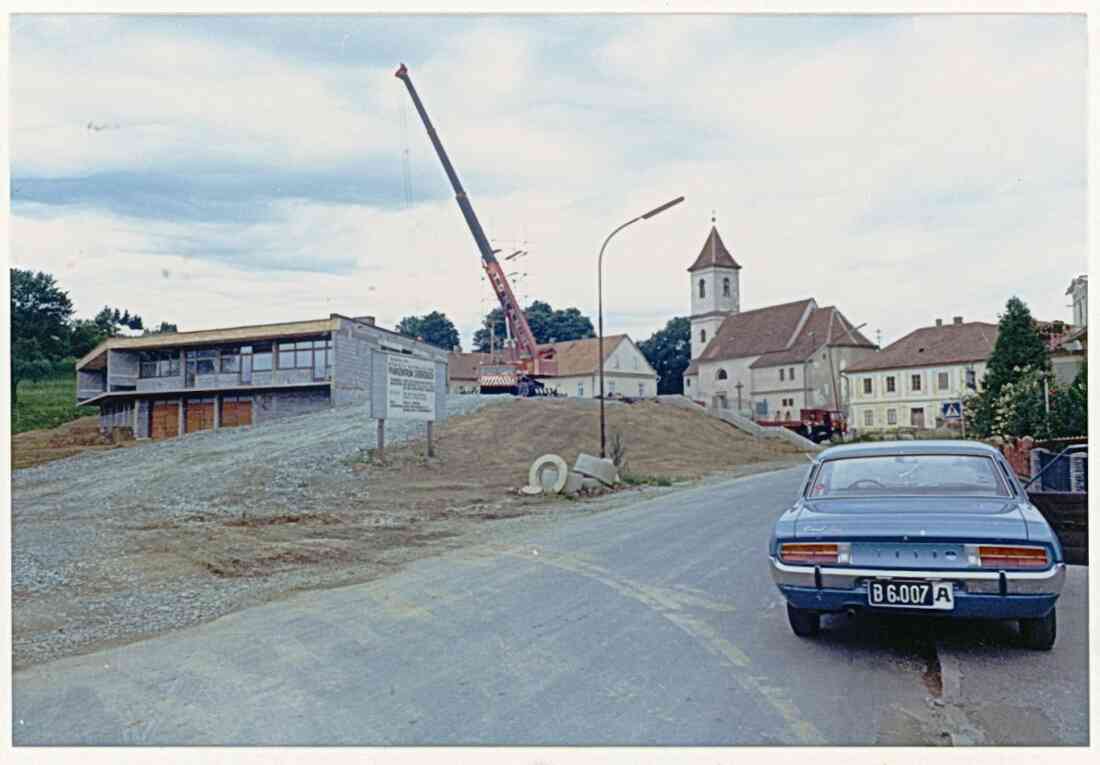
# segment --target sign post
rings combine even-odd
[[[944,402],[941,405],[942,418],[946,421],[956,420],[959,421],[963,437],[965,437],[965,421],[963,401],[961,400]]]
[[[446,362],[399,353],[373,351],[371,358],[371,417],[378,420],[378,452],[380,459],[383,454],[385,420],[400,419],[422,421],[426,424],[428,457],[434,456],[433,422],[446,417]]]

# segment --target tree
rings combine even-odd
[[[64,358],[69,349],[69,320],[73,312],[71,300],[57,285],[54,277],[46,273],[12,268],[10,272],[11,282],[11,343],[10,347],[12,406],[16,405],[18,385],[21,381],[40,379],[50,373],[55,362]]]
[[[977,435],[988,436],[994,432],[995,407],[1004,386],[1019,380],[1027,369],[1042,374],[1050,371],[1050,363],[1047,347],[1027,306],[1017,297],[1013,296],[1006,304],[1005,312],[1001,315],[998,328],[998,336],[983,379],[981,393],[975,397],[971,405],[972,416],[969,423]]]
[[[430,344],[450,351],[460,346],[460,336],[454,325],[446,315],[438,311],[434,311],[421,317],[413,316],[404,317],[396,328],[398,332],[409,337],[418,338]]]
[[[657,331],[648,339],[639,344],[638,348],[658,373],[658,394],[683,394],[683,375],[690,362],[690,320],[686,317],[677,317],[668,321],[664,329]]]
[[[1057,389],[1051,392],[1051,412],[1050,431],[1052,437],[1070,437],[1087,435],[1088,420],[1087,409],[1087,363],[1083,363],[1072,384],[1065,388]]]
[[[121,312],[116,308],[105,306],[92,320],[105,337],[114,337],[120,335],[123,327],[133,330],[143,329],[143,323],[141,317],[136,314],[131,316],[128,310]]]
[[[143,336],[161,334],[176,333],[179,331],[176,324],[162,321],[158,327],[154,329],[145,328],[143,331]]]
[[[525,317],[537,343],[541,344],[566,341],[594,337],[595,333],[591,320],[574,307],[556,311],[549,303],[537,300],[529,305],[525,312]],[[482,352],[488,352],[492,326],[500,348],[500,340],[507,336],[503,310],[497,307],[487,314],[480,329],[474,334],[474,347]]]
[[[1042,370],[1026,367],[1019,371],[1016,378],[1003,384],[997,397],[992,400],[992,414],[991,435],[1018,437],[1029,435],[1035,438],[1045,438],[1049,436],[1049,428],[1045,402]]]

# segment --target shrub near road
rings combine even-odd
[[[531,460],[554,451],[571,463],[579,450],[598,454],[598,401],[497,399],[452,395],[447,403],[452,416],[436,430],[436,458],[427,458],[421,438],[422,423],[388,421],[385,464],[370,461],[375,425],[361,408],[347,407],[253,427],[198,433],[180,438],[80,456],[12,474],[14,653],[19,666],[190,625],[303,588],[329,587],[377,578],[410,560],[486,540],[487,522],[530,515],[532,523],[587,506],[557,498],[519,496],[513,490],[525,483]],[[628,405],[617,401],[607,406],[609,430],[622,432],[629,469],[636,475],[681,480],[712,474],[743,474],[806,461],[783,442],[755,441],[714,417],[652,402]]]

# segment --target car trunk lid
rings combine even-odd
[[[1019,541],[1028,539],[1026,522],[1014,500],[990,498],[960,497],[892,497],[888,498],[843,498],[806,500],[795,524],[795,536],[799,539],[829,539],[916,542],[938,540],[958,540],[981,541],[1010,540]]]

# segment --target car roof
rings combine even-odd
[[[954,440],[911,440],[905,441],[871,442],[839,445],[827,448],[818,455],[818,460],[868,456],[938,454],[986,456],[987,457],[999,455],[999,451],[993,446],[976,441]]]

